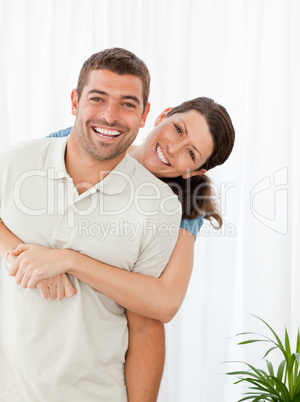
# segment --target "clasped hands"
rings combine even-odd
[[[10,252],[10,256],[14,259],[8,270],[8,274],[15,277],[15,282],[25,288],[37,288],[45,299],[56,300],[61,300],[65,297],[72,297],[76,292],[69,279],[66,274],[67,270],[66,261],[68,261],[68,250],[60,250],[50,249],[39,245],[21,244]]]

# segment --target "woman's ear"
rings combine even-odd
[[[173,108],[174,107],[169,107],[163,111],[156,119],[154,123],[154,127],[156,127],[167,115]]]
[[[206,169],[202,169],[199,171],[194,171],[188,172],[182,175],[182,176],[183,179],[187,179],[194,176],[198,175],[200,176],[206,173],[207,171]]]

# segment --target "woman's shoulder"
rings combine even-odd
[[[196,239],[199,232],[203,224],[203,215],[201,215],[194,219],[187,219],[183,218],[181,221],[181,223],[180,227],[188,231],[194,235],[195,239]]]
[[[62,129],[56,132],[50,134],[46,137],[65,137],[69,135],[71,133],[72,127],[67,127],[69,128]]]

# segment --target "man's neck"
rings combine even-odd
[[[70,135],[67,142],[65,158],[66,169],[69,175],[72,179],[75,187],[76,187],[79,194],[81,194],[90,188],[94,187],[97,183],[105,178],[121,161],[124,158],[125,154],[120,156],[117,158],[101,161],[94,158],[81,148],[76,141],[75,136]]]

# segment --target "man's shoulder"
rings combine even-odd
[[[5,147],[5,148],[1,149],[1,154],[5,156],[7,154],[16,154],[19,152],[23,153],[24,152],[28,153],[33,152],[34,152],[38,149],[45,149],[55,140],[51,138],[42,138],[40,139],[33,139],[19,142],[19,143]]]
[[[148,170],[138,162],[134,158],[130,157],[131,161],[134,165],[134,171],[131,178],[132,180],[135,193],[135,200],[138,200],[139,206],[143,206],[143,211],[148,211],[157,210],[157,218],[160,220],[173,220],[177,221],[181,216],[181,205],[178,197],[167,184],[155,176]],[[172,214],[174,218],[171,218]]]
[[[161,180],[154,175],[147,169],[133,158],[131,156],[127,156],[133,161],[131,162],[135,165],[135,169],[134,174],[132,178],[134,181],[136,186],[139,185],[143,185],[146,187],[147,185],[155,187],[156,185],[162,194],[167,195],[174,195],[175,199],[177,197],[166,183]]]
[[[33,168],[44,164],[51,149],[53,145],[59,146],[59,142],[64,142],[67,140],[64,138],[60,139],[48,138],[42,138],[40,139],[35,139],[31,140],[23,141],[14,145],[9,146],[5,148],[0,151],[0,164],[2,168],[8,167],[12,165],[21,168],[24,166]]]

